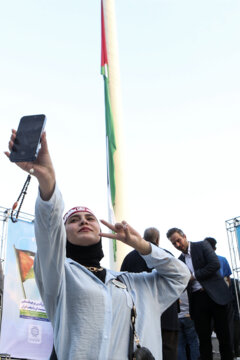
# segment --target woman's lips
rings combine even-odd
[[[79,232],[84,232],[93,231],[91,229],[87,227],[84,227],[80,229]]]

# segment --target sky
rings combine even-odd
[[[230,259],[225,221],[240,215],[239,202],[240,193],[239,186],[240,174],[238,158],[240,120],[240,48],[239,44],[240,22],[240,2],[236,0],[182,0],[115,0],[120,68],[124,166],[123,174],[126,185],[124,196],[127,211],[126,220],[142,234],[145,228],[153,226],[159,228],[161,235],[161,246],[179,255],[166,238],[167,229],[177,226],[184,231],[189,241],[199,241],[208,236],[217,238],[217,253]],[[0,1],[0,117],[1,127],[0,138],[1,150],[0,161],[1,167],[0,206],[10,208],[20,194],[26,175],[14,164],[10,163],[3,153],[7,148],[11,128],[17,128],[20,118],[25,115],[44,113],[47,117],[46,131],[51,154],[57,176],[57,181],[64,198],[66,210],[77,205],[86,205],[96,212],[99,218],[107,219],[107,198],[103,80],[100,74],[100,0],[83,1],[79,0],[21,0]],[[33,214],[38,182],[33,178],[22,209],[25,213]]]

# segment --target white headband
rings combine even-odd
[[[74,207],[72,208],[65,214],[63,218],[64,224],[66,223],[70,216],[71,216],[76,213],[81,212],[87,212],[91,214],[95,217],[97,217],[94,214],[89,208],[81,206],[77,206],[79,207]]]

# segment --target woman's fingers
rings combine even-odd
[[[14,141],[16,137],[16,130],[12,129],[12,133],[10,138],[14,143]]]
[[[115,231],[115,226],[108,222],[102,219],[101,218],[100,222],[111,230],[114,231]]]
[[[120,241],[131,246],[144,255],[149,254],[151,251],[151,245],[142,238],[140,234],[129,225],[126,221],[122,221],[121,223],[117,223],[113,225],[104,220],[101,220],[101,223],[108,227],[111,230],[116,233],[102,233],[102,231],[99,235],[106,238],[119,240]]]
[[[13,142],[11,139],[8,144],[8,147],[10,151],[12,150]]]
[[[8,144],[8,147],[11,152],[16,136],[16,130],[12,129],[12,134],[11,132],[10,140]],[[6,152],[5,154],[7,155]]]
[[[9,158],[10,157],[10,153],[7,151],[3,153]]]
[[[128,243],[131,239],[131,234],[127,223],[125,222],[127,221],[122,221],[121,223],[117,223],[114,225],[111,224],[104,220],[101,220],[101,222],[111,230],[115,233],[114,234],[110,233],[100,233],[100,236],[105,237],[111,239],[116,239],[121,241],[125,243]]]
[[[98,234],[100,235],[98,236],[107,238],[112,239],[116,239],[117,238],[116,234],[110,233],[102,233],[102,232]]]
[[[127,243],[130,239],[130,235],[131,237],[130,231],[128,225],[124,220],[123,222],[123,229],[126,239]]]
[[[126,239],[125,235],[121,233],[122,234],[116,233],[99,233],[99,236],[102,237],[114,240],[114,239],[122,242],[125,243],[127,242]]]
[[[123,232],[124,231],[124,227],[126,223],[126,222],[123,221],[122,223],[115,223],[115,225],[112,224],[104,220],[100,220],[102,224],[103,224],[111,230],[117,233],[119,232]]]
[[[46,132],[45,130],[42,134],[41,139],[41,149],[43,153],[48,153],[48,146],[46,136]]]

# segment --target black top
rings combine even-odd
[[[148,268],[146,263],[145,261],[139,254],[136,250],[132,250],[124,259],[121,267],[121,271],[126,271],[135,273],[139,273],[144,271],[149,272],[153,271],[151,270],[153,269]],[[161,326],[162,330],[164,330],[177,331],[178,329],[178,300],[175,302],[162,314],[161,319]]]
[[[143,271],[150,272],[153,270],[149,268],[148,268],[146,263],[145,261],[139,254],[136,250],[133,250],[124,258],[120,271],[126,271],[136,273],[145,272]]]

